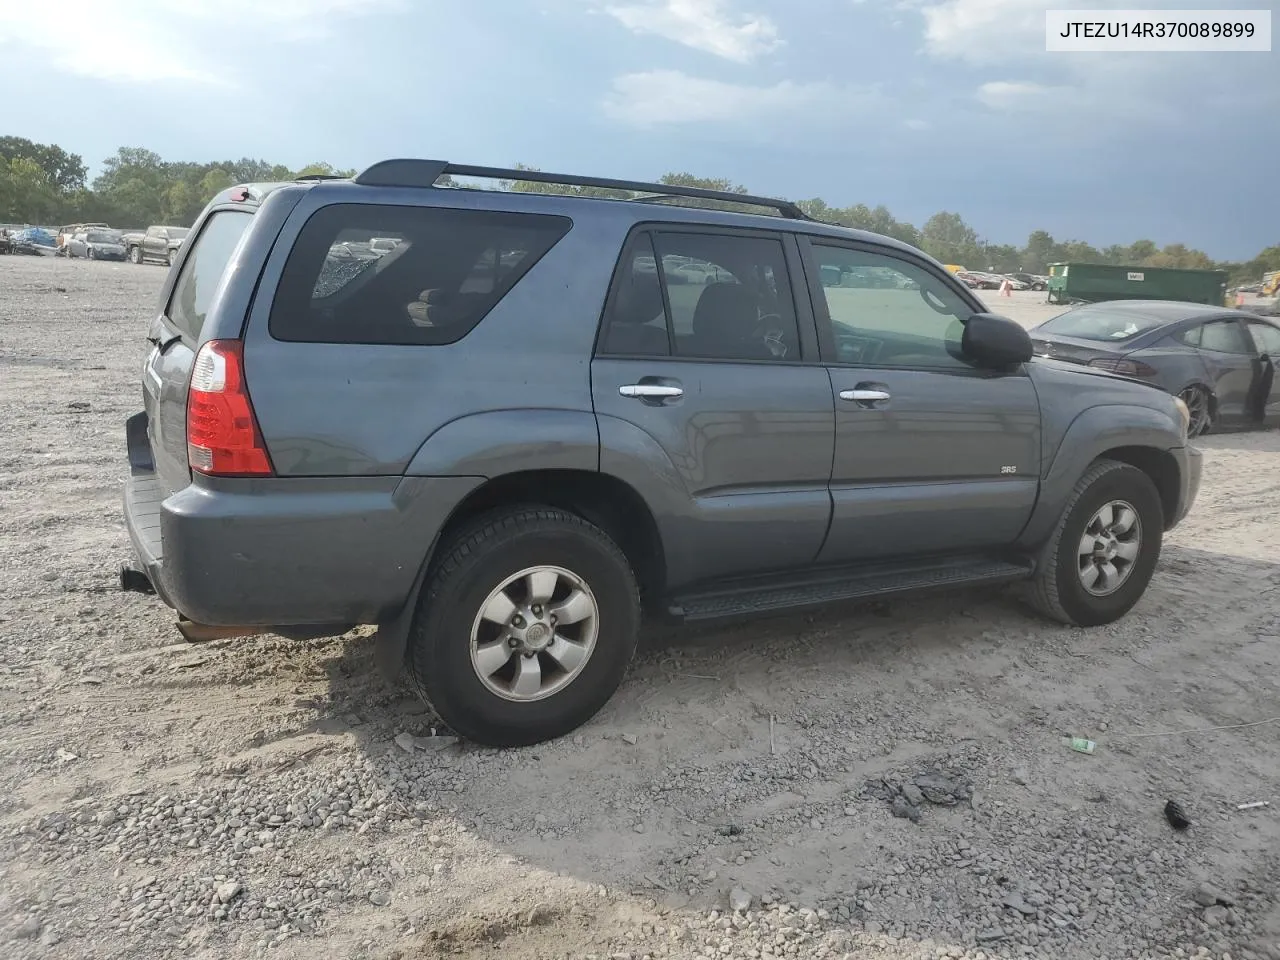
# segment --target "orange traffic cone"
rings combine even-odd
[[[1238,291],[1236,295],[1235,302],[1236,307],[1244,307],[1244,296],[1242,292]]]

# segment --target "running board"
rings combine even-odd
[[[782,575],[755,577],[709,585],[700,590],[671,597],[668,614],[675,619],[690,622],[804,609],[829,604],[956,587],[999,584],[1028,579],[1035,568],[1030,560],[1004,559],[987,556],[962,556],[925,561],[865,564],[835,568],[829,567],[810,570],[804,576]]]

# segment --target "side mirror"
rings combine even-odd
[[[1006,368],[1030,361],[1033,355],[1032,341],[1027,330],[1012,320],[995,314],[979,313],[971,316],[965,325],[961,346],[964,355],[983,367],[998,369]]]

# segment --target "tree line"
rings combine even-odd
[[[319,161],[297,170],[249,158],[201,163],[167,160],[147,148],[123,147],[103,162],[101,172],[91,183],[82,157],[53,144],[39,144],[20,137],[0,136],[0,222],[52,225],[71,222],[104,222],[127,227],[144,227],[150,224],[190,225],[213,195],[237,183],[285,180],[308,175],[350,176],[355,173]],[[1280,245],[1269,246],[1248,262],[1217,262],[1202,251],[1177,242],[1161,247],[1149,240],[1100,248],[1079,240],[1060,241],[1044,230],[1033,231],[1023,246],[989,243],[955,212],[936,212],[921,227],[896,219],[884,205],[833,207],[818,197],[797,202],[808,215],[824,221],[886,235],[918,247],[944,263],[997,272],[1045,273],[1049,263],[1069,261],[1138,266],[1228,270],[1234,283],[1258,279],[1263,273],[1280,269]],[[617,191],[518,180],[499,183],[500,189],[617,197]],[[699,177],[689,173],[667,173],[659,182],[744,194],[748,189],[725,179]],[[517,169],[535,170],[518,164]]]

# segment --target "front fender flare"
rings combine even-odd
[[[1165,452],[1184,445],[1180,421],[1156,408],[1117,404],[1092,406],[1081,412],[1069,426],[1043,474],[1037,503],[1018,541],[1018,547],[1033,548],[1043,543],[1053,531],[1077,482],[1092,463],[1109,451],[1124,448],[1142,447]]]

